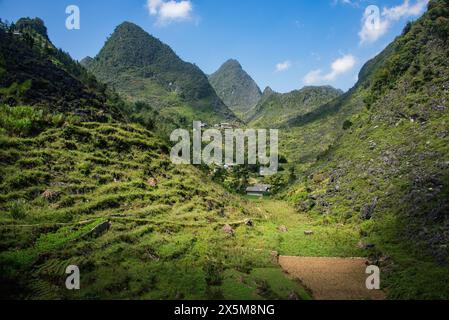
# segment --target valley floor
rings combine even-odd
[[[14,249],[0,254],[2,270],[24,267],[24,274],[2,281],[2,296],[10,295],[30,299],[241,299],[384,299],[382,292],[368,293],[361,288],[364,284],[363,266],[370,251],[360,247],[360,229],[354,225],[330,224],[324,218],[310,217],[299,213],[286,202],[268,199],[253,200],[241,199],[243,205],[252,208],[247,217],[252,220],[252,226],[245,225],[244,220],[224,220],[204,222],[172,215],[149,218],[108,213],[78,222],[76,226],[62,224],[50,226],[37,224],[9,225],[4,221],[0,226],[2,237],[16,235],[41,233],[33,249]],[[418,262],[407,257],[408,264],[403,265],[393,274],[381,275],[382,282],[393,287],[392,298],[415,297],[444,297],[446,291],[428,277],[447,277],[447,270],[425,261]],[[65,279],[64,271],[68,264],[79,265],[82,273],[82,290],[75,292],[70,292],[63,288]],[[84,239],[79,236],[100,222],[106,220],[112,221],[112,228],[106,233],[95,239]],[[226,224],[233,227],[233,235],[227,234],[223,228]],[[31,254],[38,255],[35,262],[28,264],[27,260]],[[61,246],[51,245],[52,241],[63,242],[62,237],[68,241]],[[348,274],[347,270],[356,270],[358,275]],[[366,258],[355,260],[351,257]]]

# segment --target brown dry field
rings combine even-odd
[[[293,277],[302,282],[302,284],[310,290],[314,299],[321,300],[382,300],[386,299],[385,292],[378,290],[368,290],[365,283],[368,276],[365,272],[367,260],[362,258],[316,258],[280,256],[279,263],[283,270]]]

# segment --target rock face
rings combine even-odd
[[[89,66],[93,63],[94,59],[92,57],[88,56],[86,57],[80,61],[80,63],[83,67],[88,68],[89,68]]]
[[[256,83],[243,69],[239,62],[235,60],[228,60],[213,74],[208,79],[218,95],[229,108],[238,114],[241,114],[246,112],[256,105],[259,101],[262,95],[261,91]]]

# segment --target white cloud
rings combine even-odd
[[[165,25],[169,24],[173,22],[177,22],[189,20],[192,18],[193,6],[190,0],[184,0],[180,1],[174,0],[147,0],[147,7],[149,14],[157,17],[157,23],[161,25]]]
[[[286,71],[291,68],[292,64],[291,61],[288,60],[277,64],[276,66],[276,70],[277,72],[281,72]]]
[[[354,7],[359,7],[362,1],[364,0],[333,0],[333,4],[334,6],[340,4],[346,5],[350,5]]]
[[[408,17],[417,16],[421,14],[426,8],[429,0],[416,0],[416,4],[410,5],[410,0],[404,0],[404,4],[394,7],[390,8],[384,7],[382,15],[386,17],[388,20],[395,21],[402,19],[400,18]]]
[[[309,85],[322,83],[323,79],[322,70],[318,69],[320,70],[314,70],[310,72],[305,76],[303,80],[305,84]]]
[[[379,8],[375,6],[369,6],[365,11],[362,20],[362,28],[359,33],[360,43],[362,44],[375,42],[384,35],[385,35],[394,23],[404,18],[416,17],[425,11],[427,5],[430,0],[416,0],[412,5],[410,0],[404,0],[403,4],[393,7],[384,7],[381,14]]]
[[[303,80],[305,84],[310,85],[316,85],[331,82],[335,80],[341,75],[346,73],[353,69],[356,63],[356,58],[352,55],[346,55],[338,59],[337,59],[332,63],[330,72],[326,74],[323,73],[321,69],[311,71],[305,76]]]
[[[149,9],[149,13],[152,15],[157,15],[158,13],[159,7],[161,6],[162,2],[161,0],[148,0],[147,3],[147,8]]]

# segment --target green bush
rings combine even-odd
[[[353,124],[350,120],[346,120],[343,124],[343,130],[349,130],[353,125]]]
[[[25,201],[23,200],[19,200],[14,202],[10,205],[9,212],[12,218],[16,220],[22,220],[26,217],[27,213]]]
[[[2,96],[2,101],[6,101],[8,99],[13,99],[14,101],[21,100],[24,96],[27,91],[31,88],[32,84],[31,80],[28,80],[21,83],[15,82],[14,82],[8,87],[6,87],[0,88],[0,93],[3,97]]]
[[[205,279],[208,285],[211,286],[216,286],[221,285],[223,279],[222,275],[223,269],[223,265],[219,262],[215,260],[207,260],[203,266],[203,270],[205,274]]]
[[[8,134],[13,135],[22,136],[26,136],[36,131],[41,127],[43,118],[43,111],[29,106],[24,106],[10,107],[3,104],[0,108],[0,128],[3,128]]]

